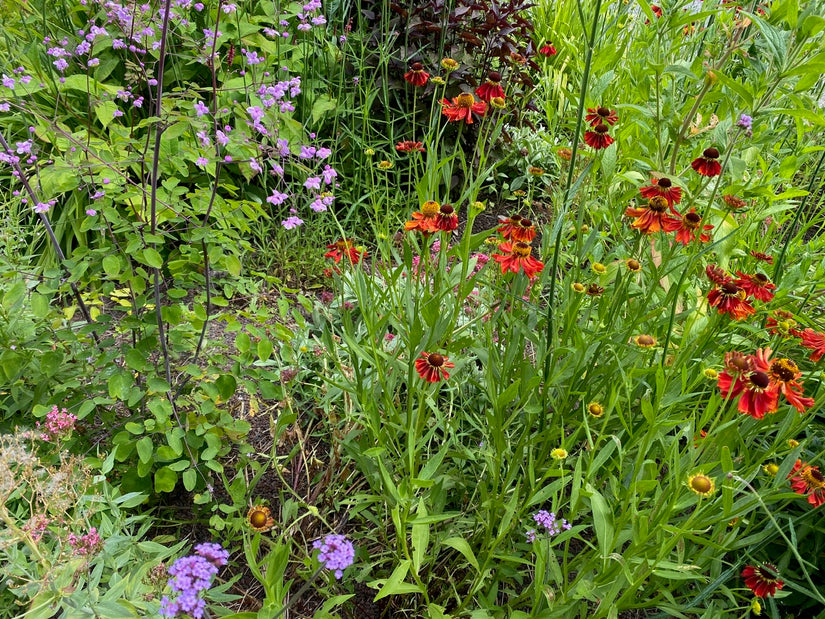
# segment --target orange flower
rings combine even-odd
[[[445,370],[455,368],[454,363],[449,362],[448,358],[436,353],[432,353],[422,352],[420,357],[415,362],[415,367],[420,377],[428,382],[433,383],[449,379],[450,374]]]
[[[405,141],[400,141],[397,145],[396,143],[395,149],[400,152],[426,152],[422,142],[408,140]]]
[[[422,63],[418,62],[415,62],[410,65],[411,70],[403,75],[406,81],[414,86],[424,86],[427,82],[429,80],[430,74],[424,71],[424,67]]]
[[[718,161],[720,154],[716,148],[711,147],[703,150],[703,155],[694,160],[691,164],[692,168],[701,175],[709,177],[714,177],[721,174],[721,165]]]
[[[797,411],[801,413],[814,405],[814,398],[803,397],[803,387],[798,381],[802,374],[795,362],[786,358],[779,358],[770,362],[768,373],[770,377],[772,385],[780,392],[784,395],[787,400]],[[766,348],[766,354],[765,359],[770,353],[770,349]]]
[[[614,141],[612,137],[608,135],[609,127],[605,124],[601,122],[594,127],[593,131],[586,131],[584,137],[586,143],[593,148],[597,150],[609,147]]]
[[[772,382],[768,372],[769,368],[766,357],[770,354],[770,349],[767,349],[767,356],[760,348],[756,355],[749,358],[753,370],[741,378],[743,388],[738,405],[739,412],[750,416],[756,419],[762,419],[767,414],[776,413],[778,406],[778,392]]]
[[[741,320],[756,312],[750,303],[746,291],[741,287],[721,269],[713,265],[707,265],[706,270],[707,275],[715,284],[714,288],[708,293],[708,300],[711,306],[717,308],[720,314],[728,313],[734,320]]]
[[[496,261],[500,263],[502,274],[505,274],[508,270],[514,273],[518,273],[520,269],[531,279],[543,270],[544,264],[531,256],[531,247],[527,243],[519,242],[512,243],[508,241],[499,244],[498,249],[504,253],[500,254],[493,254],[492,256]]]
[[[697,214],[695,208],[691,207],[689,211],[683,215],[676,236],[676,241],[686,245],[695,240],[697,231],[699,231],[699,238],[700,242],[705,243],[710,240],[710,236],[701,231],[708,231],[713,229],[713,225],[706,225],[702,226],[702,220],[701,216]]]
[[[807,464],[797,460],[789,476],[791,480],[791,487],[797,494],[808,495],[807,501],[816,508],[825,504],[825,478],[818,467]]]
[[[647,204],[642,205],[638,208],[628,207],[625,212],[625,216],[636,218],[631,226],[639,230],[645,234],[650,234],[661,231],[668,232],[677,230],[681,225],[681,220],[667,214],[668,208],[668,203],[665,197],[658,195],[654,195]]]
[[[439,203],[435,201],[427,201],[422,206],[420,212],[414,212],[412,215],[412,220],[405,223],[405,230],[409,231],[418,230],[424,233],[432,233],[437,231],[436,222],[436,217],[439,213],[440,207]]]
[[[487,105],[484,101],[476,102],[474,96],[470,93],[462,93],[456,97],[450,102],[446,98],[441,100],[442,112],[447,117],[450,122],[458,122],[464,119],[467,124],[473,124],[473,119],[472,115],[476,114],[481,117],[485,116],[487,109]]]
[[[478,87],[475,92],[479,99],[486,102],[490,102],[494,98],[498,97],[503,99],[505,95],[504,90],[500,83],[502,78],[501,74],[495,70],[488,73],[485,83]]]
[[[366,256],[367,252],[359,249],[355,247],[354,242],[350,239],[341,239],[327,246],[328,252],[324,254],[324,257],[333,258],[336,264],[340,263],[342,258],[346,256],[352,264],[358,264],[362,258]]]

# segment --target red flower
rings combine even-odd
[[[801,345],[813,351],[810,356],[810,360],[816,362],[820,360],[825,354],[825,334],[817,332],[810,328],[806,328],[801,333]]]
[[[736,271],[740,278],[735,281],[736,285],[745,290],[746,294],[762,301],[767,302],[774,298],[774,294],[772,291],[776,289],[775,285],[769,281],[767,277],[763,274],[759,273],[752,275],[747,275],[740,271]]]
[[[358,264],[362,257],[366,256],[368,252],[359,249],[355,247],[354,242],[350,239],[339,239],[341,240],[327,246],[328,252],[324,254],[324,257],[333,258],[336,264],[339,264],[342,258],[346,256],[352,264]]]
[[[481,117],[484,116],[487,110],[487,104],[483,101],[476,103],[475,99],[471,93],[462,93],[456,97],[450,102],[446,98],[441,100],[442,112],[447,117],[450,122],[465,120],[469,124],[473,123],[472,113],[474,113]]]
[[[667,214],[668,208],[667,200],[662,196],[656,195],[649,199],[648,203],[640,206],[639,208],[628,207],[625,211],[625,216],[636,218],[631,226],[638,229],[645,234],[651,234],[659,231],[670,232],[677,230],[681,224],[681,220]]]
[[[706,273],[709,279],[714,283],[721,286],[725,283],[731,279],[724,270],[719,267],[715,265],[706,265]]]
[[[424,233],[432,233],[437,231],[436,222],[436,217],[439,213],[440,207],[439,203],[431,200],[424,203],[421,208],[421,212],[414,212],[412,215],[412,220],[405,223],[405,230],[409,231],[418,230]]]
[[[651,185],[640,188],[641,195],[648,200],[657,195],[664,197],[667,201],[670,207],[680,203],[682,195],[682,191],[680,187],[673,185],[671,180],[667,177],[657,178],[652,179]]]
[[[397,145],[396,143],[395,149],[400,152],[426,152],[422,142],[420,142],[409,140],[405,141],[400,141]]]
[[[660,7],[656,5],[651,5],[650,7],[652,11],[657,19],[661,18],[663,13],[661,7]],[[648,18],[645,22],[646,25],[650,23],[651,22]]]
[[[433,383],[448,379],[450,375],[446,370],[451,369],[455,367],[454,363],[449,362],[447,358],[437,353],[432,353],[422,352],[420,357],[415,362],[415,367],[420,377],[428,382]]]
[[[778,571],[776,567],[771,564],[766,563],[761,566],[753,566],[749,565],[744,568],[741,574],[746,586],[758,597],[763,598],[775,595],[777,589],[781,590],[784,586],[784,582],[778,578]]]
[[[611,125],[615,124],[617,122],[618,118],[615,110],[611,110],[608,108],[600,106],[596,108],[587,108],[588,113],[584,119],[593,127],[595,127],[601,123],[605,123]]]
[[[614,142],[614,139],[607,134],[609,130],[608,126],[602,123],[596,125],[593,131],[586,131],[584,137],[586,143],[593,148],[597,150],[606,148]]]
[[[458,216],[451,204],[444,204],[440,206],[438,213],[435,218],[435,227],[437,230],[449,232],[458,228]]]
[[[505,95],[504,90],[500,83],[501,81],[501,74],[495,70],[488,73],[485,83],[478,87],[475,92],[476,94],[482,101],[489,102],[495,97],[499,97],[503,99]]]
[[[797,494],[808,495],[807,501],[816,508],[825,504],[825,478],[818,467],[807,464],[797,460],[789,476],[791,480],[791,487]]]
[[[719,151],[715,148],[711,147],[703,150],[703,155],[694,160],[691,164],[692,168],[701,175],[709,177],[714,177],[721,174],[721,165],[718,161],[719,155]]]
[[[784,395],[787,400],[797,411],[801,413],[814,405],[814,398],[803,397],[803,386],[797,381],[802,375],[795,362],[786,358],[779,358],[770,362],[768,373],[773,387]],[[765,361],[770,353],[770,349],[766,348]]]
[[[699,240],[703,243],[710,241],[710,236],[701,231],[703,230],[708,231],[713,229],[713,225],[706,225],[702,226],[702,218],[696,213],[695,208],[691,207],[689,211],[682,217],[676,236],[676,241],[681,243],[687,245],[696,239],[696,232],[699,231]]]
[[[497,229],[505,239],[510,240],[513,230],[515,229],[522,218],[521,215],[513,214],[508,217],[501,215],[498,217],[500,225]]]
[[[755,313],[755,309],[751,305],[747,298],[747,293],[735,283],[732,279],[728,278],[725,282],[718,286],[715,286],[708,294],[708,300],[711,306],[717,308],[720,314],[728,314],[735,320],[741,320],[746,318],[747,316]]]
[[[745,387],[743,378],[753,370],[750,356],[736,351],[726,353],[724,359],[725,369],[719,374],[717,384],[720,390],[722,396],[726,399],[735,397],[739,395]]]
[[[803,332],[796,328],[797,324],[793,314],[789,312],[781,309],[772,311],[770,316],[766,322],[766,327],[772,335],[781,334],[784,338],[793,337],[799,338],[803,336]]]
[[[556,55],[557,51],[555,47],[549,42],[547,42],[538,49],[539,53],[547,57],[554,55]]]
[[[776,413],[778,406],[778,393],[771,384],[769,375],[762,369],[756,369],[745,376],[742,382],[743,388],[737,407],[740,413],[748,415],[756,419],[762,419],[767,414]]]
[[[424,86],[427,82],[429,80],[430,74],[424,71],[424,67],[422,63],[418,62],[411,63],[411,70],[403,75],[406,81],[414,86]]]
[[[531,247],[527,243],[519,242],[512,243],[508,241],[499,244],[498,249],[504,253],[500,254],[493,254],[492,256],[496,261],[500,263],[502,274],[505,274],[508,270],[517,273],[521,270],[531,279],[543,270],[544,264],[531,256]]]

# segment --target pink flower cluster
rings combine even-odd
[[[84,556],[88,556],[96,554],[103,548],[103,542],[95,527],[92,527],[87,534],[78,537],[74,533],[70,533],[68,537],[68,544],[73,547],[75,555]]]
[[[40,435],[41,440],[48,441],[53,441],[58,438],[64,438],[69,436],[74,428],[77,417],[69,412],[64,407],[61,411],[56,405],[47,413],[45,422],[42,426],[38,421],[35,426],[42,431]]]

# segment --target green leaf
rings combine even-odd
[[[36,292],[32,292],[30,298],[32,312],[36,318],[44,318],[48,316],[50,312],[50,305],[48,297],[45,296]]]
[[[191,491],[195,488],[197,480],[196,470],[190,468],[183,473],[182,478],[184,486],[187,491]]]
[[[111,101],[103,101],[96,104],[94,108],[95,114],[101,124],[105,129],[114,119],[114,115],[118,108],[115,102]]]
[[[241,332],[236,335],[235,342],[235,346],[239,352],[244,353],[249,352],[251,345],[251,341],[249,336],[246,332]]]
[[[317,123],[318,121],[330,111],[336,109],[337,105],[337,101],[326,95],[321,95],[313,104],[311,115],[312,115],[313,122]]]
[[[261,361],[264,361],[268,360],[273,350],[273,344],[269,339],[264,337],[258,342],[257,347],[257,354]]]
[[[391,575],[390,578],[385,581],[380,580],[375,582],[386,582],[380,590],[373,601],[377,601],[391,595],[415,593],[423,593],[421,587],[409,583],[403,582],[408,572],[411,565],[411,561],[407,559],[400,562]]]
[[[444,541],[443,544],[456,550],[463,555],[466,560],[474,567],[477,572],[479,571],[479,564],[475,555],[467,540],[461,537],[453,537]]]
[[[424,523],[416,523],[412,525],[412,533],[411,538],[413,554],[412,554],[413,568],[416,574],[420,574],[421,567],[425,558],[429,543],[429,525]],[[428,514],[423,498],[420,498],[416,513],[418,517],[426,517]]]
[[[154,445],[150,436],[144,436],[139,440],[137,442],[136,447],[139,458],[141,462],[147,463],[151,461],[154,449]]]
[[[221,398],[225,402],[229,400],[235,392],[237,387],[236,379],[230,374],[226,374],[219,376],[215,383]]]
[[[143,262],[148,265],[154,268],[161,268],[163,265],[163,260],[160,254],[155,250],[151,248],[147,248],[143,250]]]
[[[602,557],[605,558],[612,552],[614,535],[613,519],[613,515],[604,497],[589,484],[586,484],[586,490],[590,495],[590,499],[594,522],[594,527],[599,547],[601,549]]]
[[[156,471],[154,477],[154,487],[156,492],[171,492],[174,490],[178,477],[177,473],[172,470],[169,467],[165,466]]]

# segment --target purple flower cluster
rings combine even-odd
[[[533,515],[533,519],[539,527],[544,527],[551,537],[557,535],[563,530],[569,530],[572,526],[564,519],[558,519],[554,513],[545,510],[541,510]],[[535,541],[537,533],[535,529],[532,529],[527,532],[527,537],[528,541]]]
[[[345,536],[337,534],[330,534],[323,538],[323,540],[316,540],[313,544],[313,548],[320,550],[318,557],[319,562],[327,569],[334,570],[335,579],[340,579],[343,574],[343,570],[353,564],[355,553],[354,546]]]
[[[170,578],[168,584],[177,595],[173,601],[167,595],[162,598],[160,606],[160,615],[166,617],[175,617],[180,614],[186,614],[197,619],[203,618],[206,603],[200,594],[211,586],[212,580],[218,572],[218,568],[225,565],[228,561],[229,553],[218,544],[210,543],[203,543],[195,547],[195,554],[177,559],[169,569]]]
[[[74,533],[70,533],[68,537],[68,543],[73,549],[75,554],[81,556],[88,556],[96,554],[103,548],[103,542],[95,527],[92,527],[87,534],[78,537]]]
[[[753,136],[752,127],[752,117],[743,113],[737,123],[737,125],[745,130],[745,135],[749,138]]]

